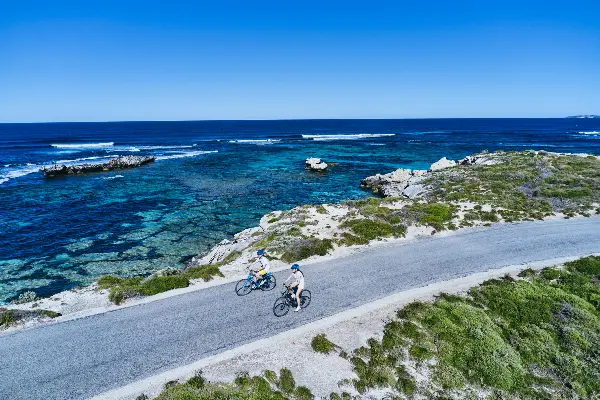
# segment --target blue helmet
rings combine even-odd
[[[293,264],[291,267],[292,270],[300,270],[300,266],[297,264]]]
[[[257,251],[257,255],[264,255],[265,251],[264,249],[261,249]]]

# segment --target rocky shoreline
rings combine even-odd
[[[45,177],[52,177],[68,175],[76,175],[97,172],[101,172],[126,169],[136,168],[149,163],[154,162],[156,158],[152,156],[145,157],[139,156],[118,156],[105,163],[94,163],[74,165],[57,164],[49,167],[42,167],[41,170],[44,174]]]
[[[243,275],[259,248],[267,249],[274,270],[288,267],[290,262],[300,261],[303,265],[322,260],[348,255],[365,247],[380,244],[401,242],[440,233],[447,234],[464,227],[475,227],[524,220],[600,216],[600,191],[594,189],[597,185],[595,176],[600,165],[599,157],[585,154],[569,155],[532,151],[516,153],[501,152],[476,154],[457,161],[443,159],[431,165],[429,171],[400,169],[387,174],[377,175],[363,179],[361,184],[381,196],[343,203],[299,206],[287,211],[274,211],[262,217],[258,226],[238,233],[230,240],[223,240],[206,253],[198,255],[188,262],[185,270],[170,271],[167,275],[159,271],[138,284],[143,286],[150,278],[178,280],[178,287],[200,288],[237,279]],[[111,286],[92,285],[77,292],[71,291],[16,306],[21,309],[44,308],[66,315],[94,307],[115,308],[109,297],[113,292],[127,294],[122,300],[131,303],[145,297],[143,287],[129,285],[124,278]]]

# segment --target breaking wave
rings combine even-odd
[[[342,140],[356,140],[368,138],[387,137],[391,136],[395,136],[395,134],[343,134],[321,135],[307,135],[303,134],[302,137],[305,139],[311,139],[315,141],[319,141]]]
[[[195,151],[178,154],[165,156],[158,156],[157,155],[156,160],[176,159],[181,158],[192,157],[210,153],[215,153],[219,152],[215,150],[213,151]]]
[[[114,146],[114,142],[106,142],[104,143],[98,143],[76,144],[51,144],[51,147],[60,148],[72,149],[76,149],[81,148],[81,149],[90,148],[96,148],[109,147]]]

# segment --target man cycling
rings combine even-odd
[[[252,269],[253,273],[254,271],[255,281],[259,287],[264,283],[264,277],[268,272],[270,268],[270,263],[268,259],[264,256],[265,250],[263,249],[257,251],[257,259],[261,264],[261,269],[257,271]]]
[[[290,294],[296,298],[297,304],[295,311],[300,311],[301,307],[300,306],[300,295],[305,286],[304,280],[304,276],[298,264],[294,264],[291,268],[292,269],[292,273],[285,282],[289,281],[290,279],[294,278],[294,282],[291,283],[288,287]],[[293,292],[296,288],[295,293]]]

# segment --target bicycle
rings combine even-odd
[[[289,285],[284,285],[286,288],[286,290],[282,292],[282,296],[277,299],[276,300],[273,307],[273,311],[275,316],[280,317],[286,315],[291,307],[296,307],[297,305],[296,297],[291,295],[291,294],[288,290]],[[300,295],[300,305],[301,309],[307,308],[311,301],[311,293],[308,289],[303,289]]]
[[[254,273],[251,271],[248,272],[248,277],[237,282],[235,290],[238,296],[244,296],[255,290],[269,291],[275,288],[276,284],[276,279],[274,275],[270,272],[264,275],[260,285],[256,282]]]

